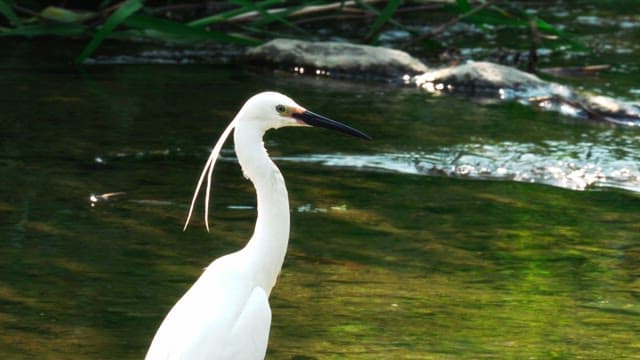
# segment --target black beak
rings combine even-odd
[[[291,116],[294,118],[303,122],[308,125],[316,127],[320,127],[328,129],[336,130],[349,135],[360,138],[368,140],[373,140],[370,136],[356,129],[336,121],[330,119],[318,114],[306,110],[298,113],[294,112]]]

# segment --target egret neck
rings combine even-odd
[[[257,194],[257,219],[254,232],[249,242],[241,251],[247,253],[249,263],[255,272],[257,285],[262,287],[268,295],[275,284],[285,258],[289,238],[290,224],[289,201],[284,179],[279,169],[269,157],[263,143],[263,136],[266,131],[247,122],[238,122],[234,132],[235,151],[245,177],[253,183]]]
[[[271,318],[271,311],[268,299],[283,264],[289,238],[290,220],[288,197],[284,180],[278,168],[269,157],[263,143],[263,136],[267,130],[290,126],[311,126],[329,128],[358,138],[371,139],[368,135],[348,126],[307,110],[286,96],[275,92],[262,92],[247,100],[232,122],[227,126],[216,143],[202,171],[196,186],[185,224],[186,230],[202,185],[206,181],[205,200],[205,225],[208,231],[208,211],[214,166],[226,139],[234,131],[235,151],[244,174],[254,185],[257,196],[257,219],[253,235],[245,247],[238,251],[221,257],[213,261],[200,277],[167,314],[155,335],[147,354],[147,359],[180,359],[253,360],[264,359],[267,349]]]

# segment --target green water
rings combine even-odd
[[[180,66],[128,65],[87,67],[83,71],[60,65],[46,65],[25,45],[15,44],[13,56],[32,59],[33,64],[5,61],[0,78],[0,358],[77,359],[142,358],[163,316],[214,258],[241,247],[250,236],[255,218],[255,194],[228,152],[216,170],[211,234],[205,232],[199,213],[193,227],[181,232],[195,183],[212,144],[246,98],[267,88],[287,93],[309,108],[366,131],[376,139],[370,143],[315,129],[284,129],[269,133],[265,142],[272,155],[286,160],[278,161],[288,185],[292,211],[292,231],[288,255],[280,279],[271,296],[273,316],[268,359],[537,359],[566,358],[607,359],[640,358],[640,198],[632,181],[628,191],[596,186],[580,191],[523,182],[478,180],[365,165],[340,166],[304,160],[319,154],[356,160],[368,155],[427,153],[471,143],[532,144],[543,146],[545,159],[559,156],[547,143],[563,141],[578,149],[586,142],[594,154],[605,152],[603,159],[635,161],[639,129],[616,128],[585,122],[515,104],[482,105],[462,98],[432,96],[416,90],[197,65]],[[126,192],[107,201],[90,202],[91,194]]]
[[[369,132],[376,140],[368,143],[314,129],[285,129],[270,133],[265,142],[274,156],[325,154],[361,155],[385,151],[408,151],[484,138],[499,140],[574,138],[611,129],[564,121],[557,115],[515,105],[485,107],[456,98],[430,98],[417,91],[258,74],[199,66],[103,66],[80,73],[64,68],[42,71],[35,77],[19,70],[4,73],[0,199],[0,267],[0,354],[5,358],[141,358],[163,316],[213,258],[243,246],[254,225],[254,192],[233,161],[220,162],[215,178],[213,230],[207,235],[200,222],[184,233],[182,226],[195,182],[212,143],[246,97],[262,89],[276,89],[289,94],[308,107]],[[279,163],[287,181],[292,205],[292,231],[288,258],[272,296],[273,320],[268,359],[527,358],[636,358],[640,356],[640,199],[636,193],[611,190],[573,191],[537,184],[464,180],[285,161]],[[91,205],[89,195],[126,191],[114,200]]]

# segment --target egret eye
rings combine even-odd
[[[280,105],[276,105],[275,110],[279,113],[281,114],[285,112],[286,111],[286,107],[284,105],[278,104]]]

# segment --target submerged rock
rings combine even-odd
[[[301,73],[351,77],[358,78],[363,77],[391,79],[400,79],[405,75],[415,75],[427,71],[428,67],[405,52],[387,48],[336,42],[313,42],[285,39],[275,39],[260,46],[247,50],[247,60],[253,63],[264,64],[280,67],[286,67]]]
[[[472,90],[476,89],[493,90],[505,89],[522,90],[547,86],[547,83],[536,76],[519,70],[514,68],[488,62],[471,62],[461,65],[430,70],[420,75],[414,77],[413,82],[420,87],[430,83],[439,83],[447,85],[447,89],[459,89]]]
[[[583,97],[582,103],[585,107],[585,108],[596,116],[601,116],[603,119],[597,119],[624,125],[636,126],[640,126],[640,104],[627,102],[615,99],[610,97],[597,95],[589,95]]]
[[[381,80],[417,86],[430,92],[457,93],[485,99],[512,100],[552,111],[558,111],[568,116],[633,126],[640,126],[640,105],[626,102],[608,97],[577,93],[567,86],[543,80],[537,76],[514,68],[489,62],[469,62],[464,64],[439,68],[430,68],[419,60],[402,51],[380,47],[334,42],[312,42],[284,39],[276,39],[247,51],[246,58],[251,63],[286,69],[301,74],[319,75],[355,79]]]

